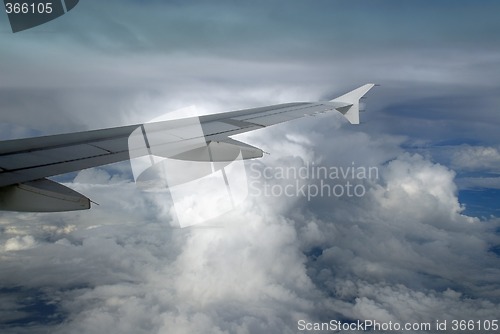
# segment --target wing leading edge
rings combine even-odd
[[[248,159],[262,157],[262,150],[230,138],[230,136],[254,130],[303,117],[337,110],[344,115],[351,124],[359,124],[359,101],[375,84],[367,84],[330,101],[289,103],[190,118],[65,134],[4,141],[0,142],[0,210],[23,211],[65,211],[86,209],[90,208],[90,199],[66,187],[45,178],[57,175],[126,160],[138,156],[150,154],[185,160],[200,161],[229,161],[236,151],[241,152],[244,159]],[[131,135],[141,130],[146,143],[153,142],[157,152],[152,152],[150,145],[144,152],[131,147],[129,140]],[[206,143],[207,151],[194,146],[190,149],[186,149],[194,141]],[[192,131],[193,121],[201,126],[201,131]],[[182,152],[177,149],[183,147]]]

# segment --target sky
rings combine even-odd
[[[377,167],[379,177],[358,180],[366,189],[364,196],[291,196],[255,193],[268,187],[319,185],[320,179],[260,178],[247,199],[236,209],[205,225],[182,229],[172,225],[171,205],[153,193],[143,193],[134,183],[128,162],[90,169],[55,178],[99,203],[87,211],[59,213],[0,213],[0,328],[3,333],[297,333],[299,321],[315,322],[368,320],[403,323],[467,320],[496,320],[500,311],[500,137],[497,130],[500,123],[500,4],[496,1],[381,1],[359,2],[333,1],[108,1],[82,0],[71,12],[44,25],[12,34],[6,14],[0,12],[0,140],[110,127],[145,122],[174,110],[195,105],[200,112],[213,113],[287,102],[329,100],[370,81],[379,84],[367,96],[361,125],[351,126],[339,113],[305,118],[242,135],[237,138],[270,153],[246,164],[248,175],[255,178],[259,171],[310,166],[341,167],[356,166]]]

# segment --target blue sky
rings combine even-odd
[[[325,166],[376,165],[382,174],[363,198],[320,198],[252,197],[237,211],[220,218],[220,229],[173,229],[168,207],[151,194],[143,194],[134,186],[128,163],[88,170],[58,179],[101,204],[86,212],[50,214],[0,213],[0,327],[5,333],[67,332],[174,333],[192,332],[229,333],[295,333],[298,319],[313,321],[372,319],[402,322],[464,319],[491,320],[500,313],[499,229],[500,171],[500,96],[500,4],[496,1],[381,1],[359,2],[321,1],[194,1],[81,1],[71,12],[51,22],[27,31],[11,34],[6,15],[0,14],[1,53],[0,70],[0,138],[9,139],[139,123],[180,108],[195,104],[202,112],[218,112],[286,102],[331,99],[367,82],[381,83],[366,98],[367,109],[359,126],[350,126],[338,115],[310,118],[266,129],[240,139],[271,153],[255,163],[262,167],[302,166],[311,161]],[[285,186],[294,180],[274,180],[273,184]]]

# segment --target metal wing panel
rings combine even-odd
[[[98,148],[111,153],[112,152],[119,152],[126,151],[128,148],[127,142],[122,139],[124,138],[116,138],[114,139],[97,141],[90,144],[88,144]]]
[[[217,133],[223,133],[234,130],[238,130],[241,128],[239,125],[225,122],[223,121],[211,121],[213,122],[201,123],[202,130],[205,135],[209,135]]]
[[[48,177],[71,172],[93,167],[109,164],[129,159],[129,155],[128,150],[126,151],[112,154],[108,154],[95,157],[91,157],[79,160],[72,161],[68,161],[46,165],[37,166],[20,170],[10,171],[4,171],[0,173],[0,187]]]
[[[0,141],[0,156],[8,154],[26,152],[43,149],[43,150],[57,147],[68,146],[96,141],[127,137],[140,125],[130,125],[132,126],[117,127],[113,128],[87,131],[38,137],[34,138],[29,138]]]
[[[13,170],[37,166],[64,162],[70,160],[82,159],[91,156],[95,156],[105,154],[108,152],[107,151],[91,145],[83,144],[79,144],[71,146],[60,147],[44,150],[40,150],[0,156],[0,166],[4,169],[9,170]]]
[[[66,173],[92,167],[108,164],[129,159],[127,140],[131,132],[139,126],[130,126],[57,135],[6,141],[0,142],[0,187]]]
[[[274,114],[248,119],[250,121],[255,124],[264,126],[265,127],[276,124],[289,121],[297,118],[297,116],[288,114],[289,113],[284,113],[286,114]]]

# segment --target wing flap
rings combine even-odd
[[[237,159],[241,154],[241,159],[248,159],[259,158],[263,156],[263,151],[260,149],[245,143],[227,137],[226,139],[218,141],[210,141],[207,146],[193,149],[171,157],[171,158],[175,159],[191,161],[220,162],[231,162]]]

